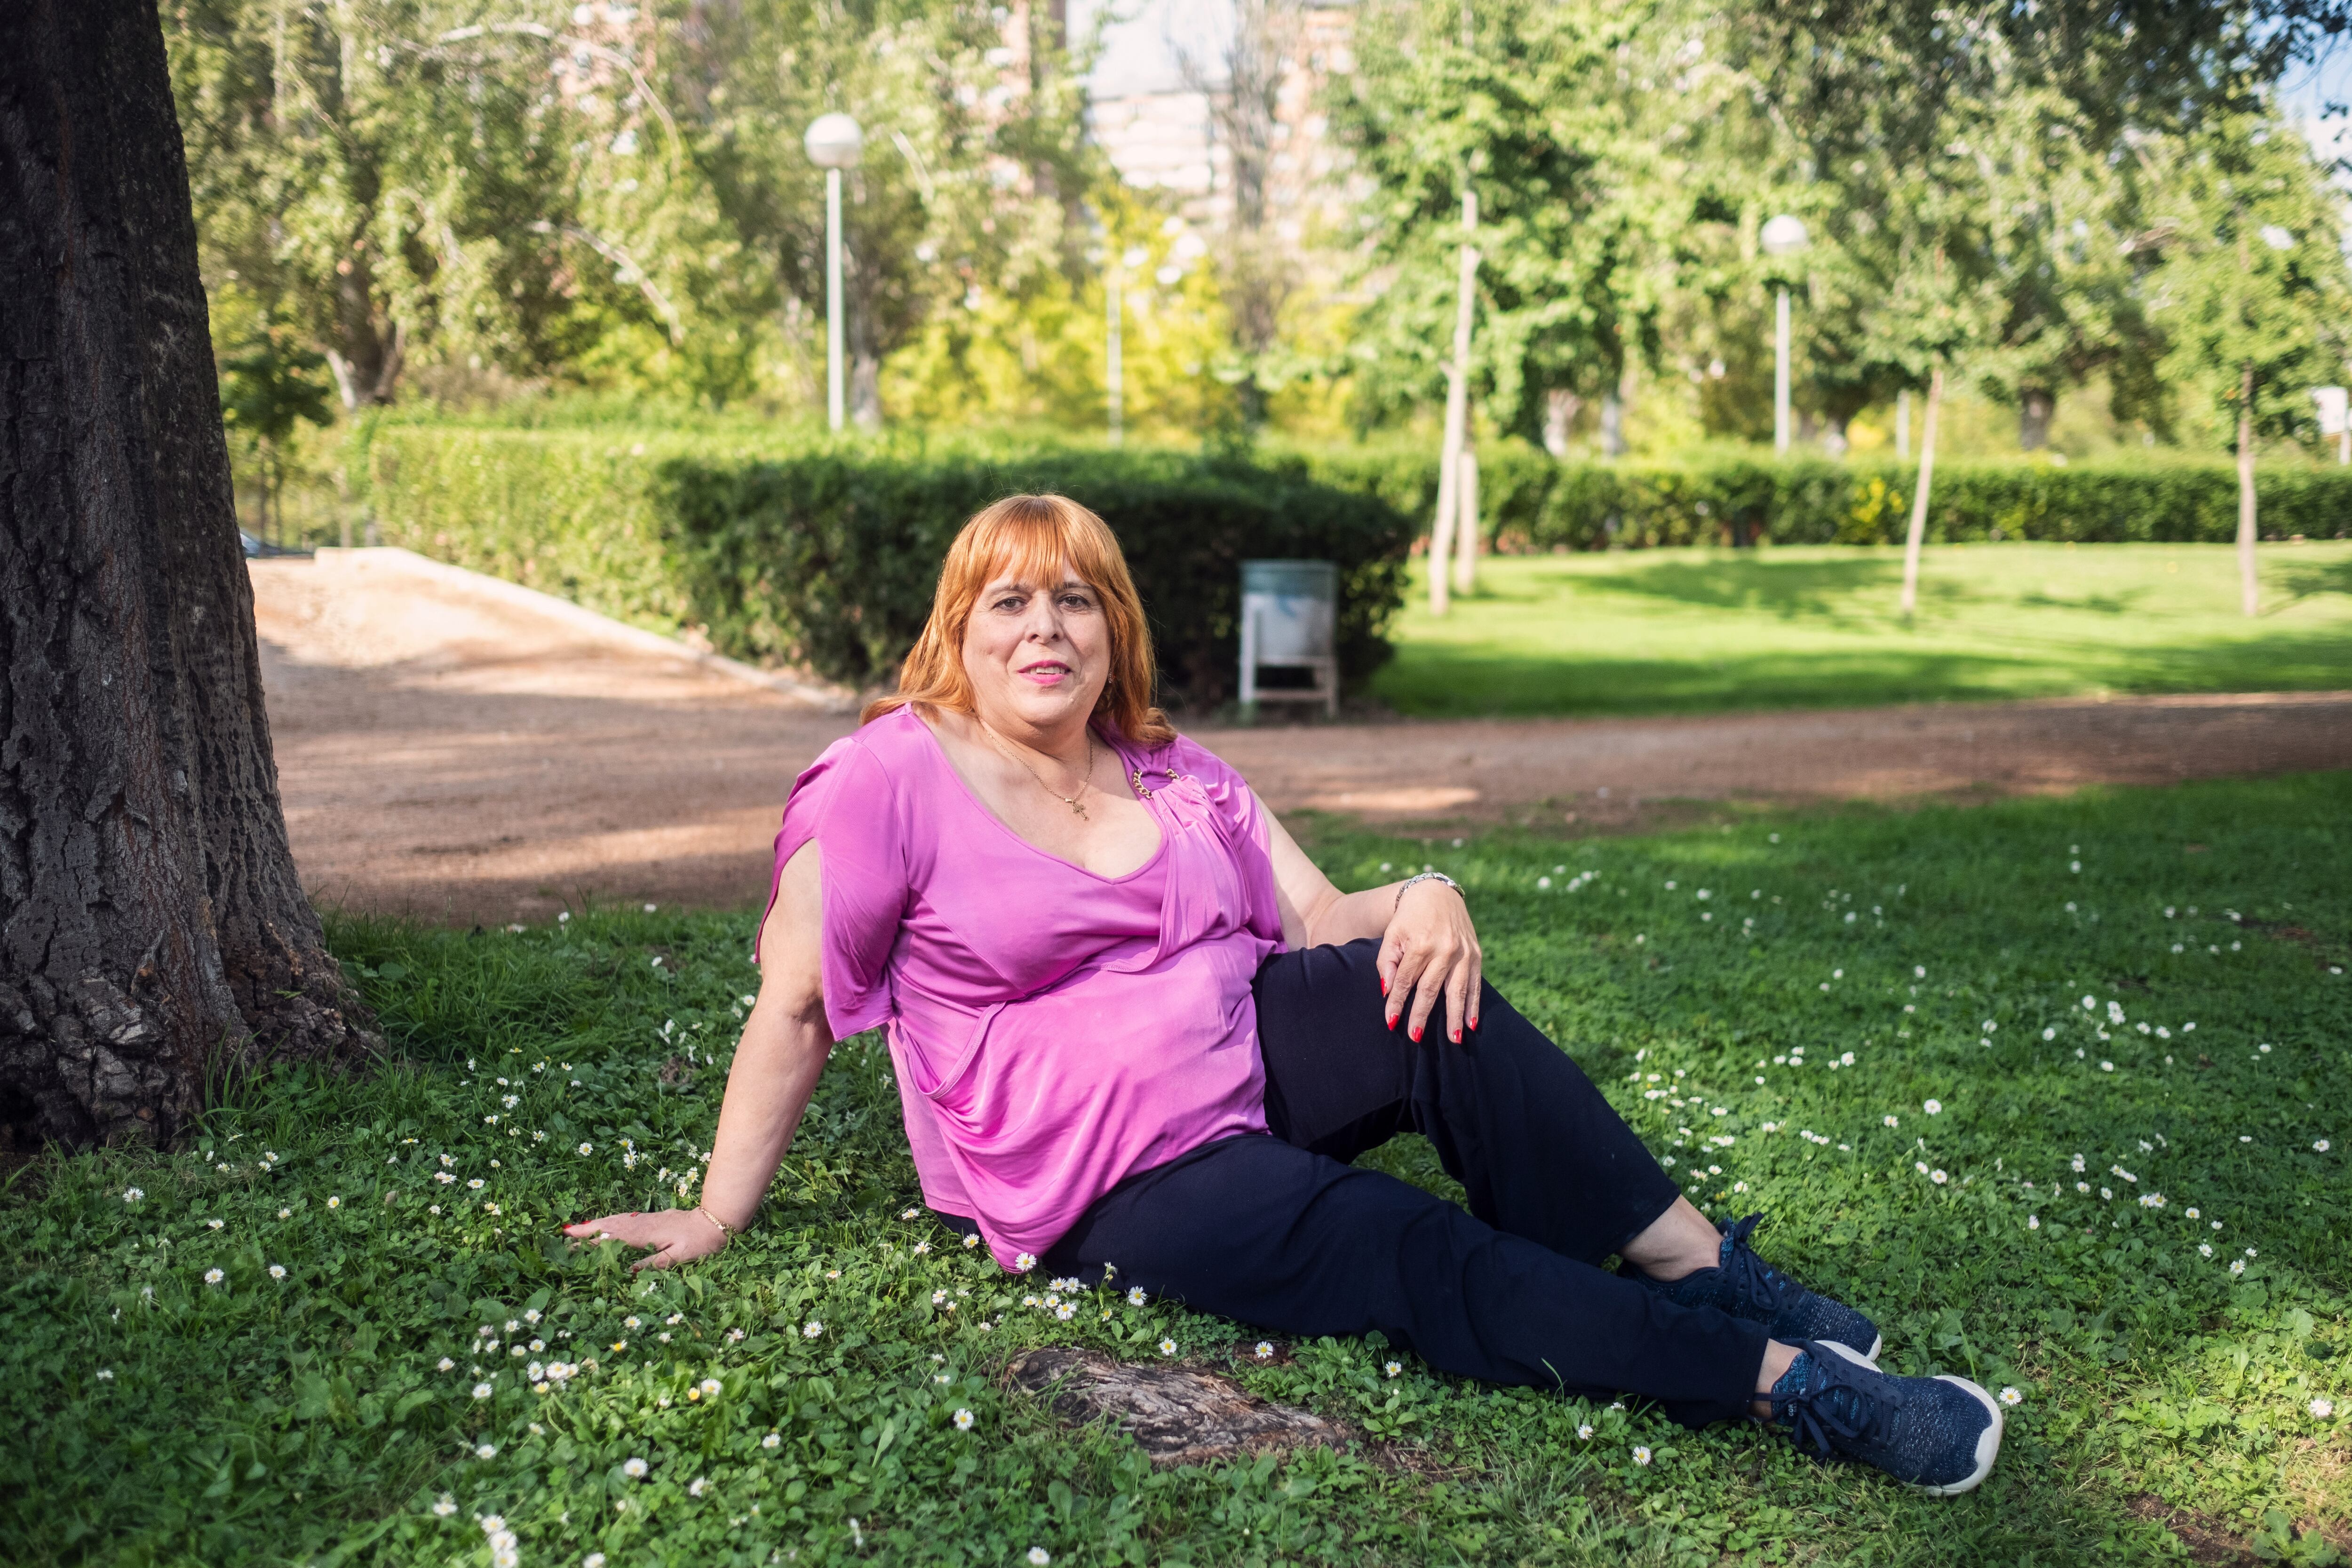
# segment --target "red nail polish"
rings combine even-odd
[[[1458,1029],[1452,1032],[1451,1038],[1452,1043],[1459,1044],[1462,1037],[1461,1032]]]
[[[1418,1043],[1422,1040],[1423,1031],[1422,1027],[1417,1026],[1411,1031],[1411,1037],[1413,1042]]]
[[[1390,985],[1387,977],[1382,977],[1380,982],[1381,993],[1384,997],[1389,994]]]

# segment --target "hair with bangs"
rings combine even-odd
[[[973,515],[952,542],[943,563],[929,618],[904,661],[897,692],[869,701],[860,719],[865,723],[903,706],[929,706],[973,715],[976,704],[961,658],[966,631],[980,595],[991,581],[1008,573],[1023,581],[1052,584],[1066,565],[1099,596],[1110,637],[1110,671],[1092,716],[1131,743],[1156,745],[1173,739],[1176,731],[1151,700],[1157,679],[1146,618],[1122,552],[1112,532],[1096,513],[1060,495],[1016,495],[998,501]]]

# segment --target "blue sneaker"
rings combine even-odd
[[[1816,1340],[1835,1342],[1874,1362],[1884,1341],[1870,1319],[1851,1308],[1805,1288],[1764,1263],[1748,1244],[1748,1237],[1764,1216],[1759,1213],[1717,1226],[1723,1237],[1717,1268],[1699,1270],[1673,1281],[1659,1281],[1629,1266],[1621,1271],[1680,1305],[1712,1307],[1739,1318],[1766,1324],[1775,1339],[1790,1344]]]
[[[1931,1496],[1956,1496],[1976,1488],[1993,1468],[2004,1425],[1999,1405],[1982,1387],[1959,1376],[1906,1377],[1885,1373],[1839,1342],[1807,1342],[1769,1394],[1773,1423],[1790,1430],[1801,1449],[1811,1449],[1825,1459],[1834,1454],[1865,1463]]]

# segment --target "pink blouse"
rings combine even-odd
[[[1262,958],[1283,946],[1265,818],[1254,795],[1234,771],[1187,738],[1148,749],[1103,734],[1131,775],[1139,769],[1162,843],[1145,865],[1121,878],[1100,877],[1028,844],[971,794],[927,723],[901,708],[833,744],[795,783],[776,843],[776,873],[811,838],[822,845],[822,986],[835,1038],[887,1024],[910,1146],[928,1205],[973,1218],[1000,1265],[1025,1270],[1098,1198],[1123,1179],[1224,1136],[1265,1131],[1263,1074],[1250,983]]]

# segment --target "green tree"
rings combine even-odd
[[[275,324],[254,331],[231,356],[219,361],[223,421],[232,446],[244,446],[252,457],[262,487],[257,531],[265,541],[283,539],[282,498],[287,446],[301,423],[325,426],[332,419],[328,391],[320,375],[326,366],[324,356],[301,346],[289,328]]]
[[[1656,249],[1654,226],[1665,215],[1646,200],[1657,187],[1628,133],[1632,92],[1617,83],[1616,54],[1639,36],[1648,7],[1606,11],[1525,0],[1489,0],[1475,7],[1471,42],[1464,44],[1460,0],[1429,0],[1406,8],[1366,10],[1357,47],[1360,70],[1334,92],[1333,121],[1373,188],[1362,209],[1359,237],[1378,302],[1364,310],[1351,352],[1358,421],[1370,426],[1441,395],[1454,308],[1464,183],[1478,194],[1479,319],[1472,367],[1473,388],[1495,426],[1539,439],[1553,391],[1587,400],[1616,393],[1629,362],[1651,342],[1661,301],[1641,272]]]
[[[410,366],[436,361],[530,376],[577,374],[609,335],[636,336],[629,362],[656,361],[697,390],[723,395],[742,383],[744,354],[687,353],[706,319],[723,338],[751,300],[709,197],[684,159],[673,116],[641,63],[659,49],[659,19],[623,5],[496,6],[476,0],[185,0],[164,22],[209,289],[235,285],[322,356],[346,409],[392,401]]]
[[[2161,177],[2149,240],[2162,248],[2163,262],[2151,277],[2151,314],[2170,344],[2160,366],[2189,430],[2213,445],[2235,447],[2242,489],[2238,539],[2243,612],[2251,617],[2260,607],[2254,559],[2258,521],[2253,478],[2259,439],[2305,437],[2314,429],[2307,389],[2340,379],[2346,366],[2345,311],[2352,298],[2340,241],[2347,216],[2343,201],[2293,125],[2258,111],[2217,116],[2183,142]]]
[[[1041,7],[1024,9],[1021,27],[1008,27],[983,7],[936,0],[873,0],[866,4],[698,6],[670,74],[686,109],[694,155],[733,232],[781,284],[790,331],[821,353],[825,288],[823,175],[802,149],[805,127],[824,111],[848,111],[865,129],[866,155],[846,181],[844,223],[850,405],[861,425],[879,422],[882,361],[960,304],[976,320],[993,294],[1028,300],[1066,300],[1084,279],[1087,233],[1080,209],[1095,169],[1083,138],[1082,95],[1063,40]],[[941,363],[950,374],[958,358],[951,348]]]

